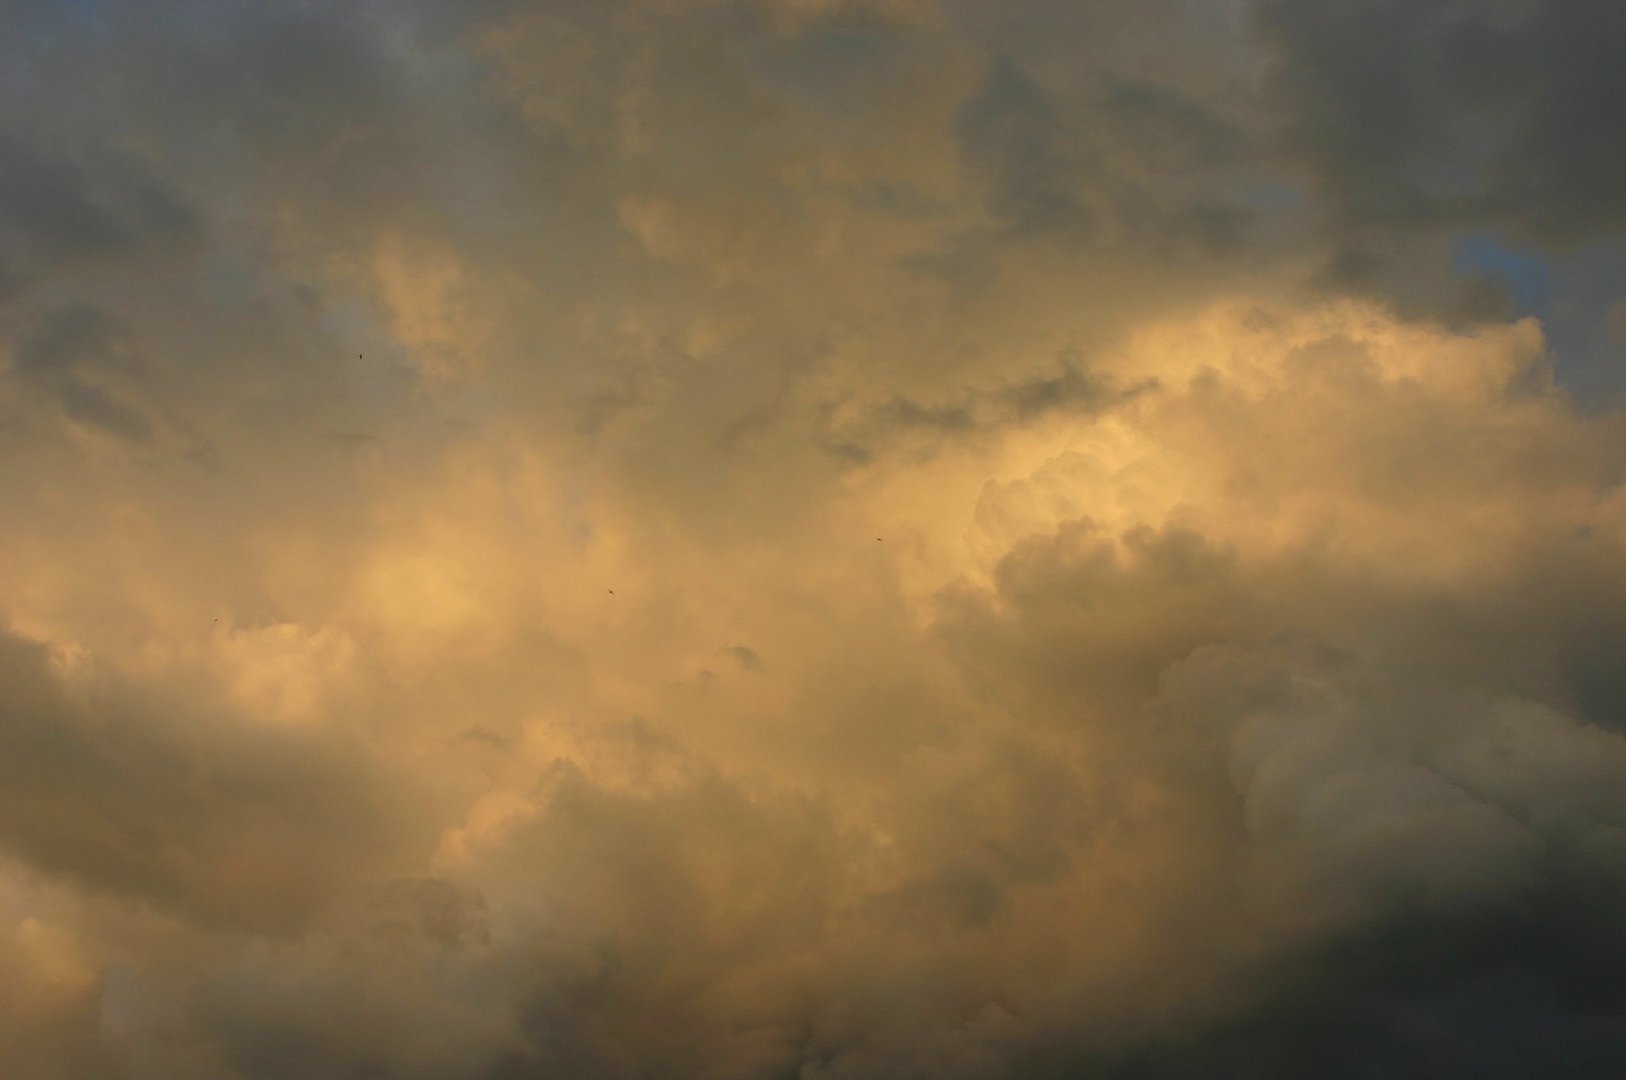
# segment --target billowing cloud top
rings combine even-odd
[[[486,1080],[1620,1077],[1626,1052],[1626,425],[1619,408],[1626,334],[1626,8],[1578,0],[1100,0],[682,0],[11,3],[0,14],[0,1075],[43,1080]]]

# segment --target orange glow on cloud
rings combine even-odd
[[[938,1078],[1321,1075],[1333,1060],[1372,1075],[1478,1074],[1480,1041],[1533,1075],[1570,1075],[1615,1044],[1563,1004],[1597,992],[1575,957],[1618,958],[1626,830],[1626,551],[1622,415],[1573,343],[1605,351],[1612,299],[1590,338],[1564,320],[1597,298],[1557,262],[1580,235],[1607,249],[1620,218],[1538,162],[1504,184],[1529,141],[1554,154],[1585,122],[1541,95],[1542,140],[1443,60],[1429,69],[1487,142],[1468,148],[1407,79],[1419,146],[1392,141],[1339,74],[1382,64],[1318,2],[974,5],[926,0],[630,0],[608,4],[379,6],[360,2],[155,15],[132,3],[26,14],[0,65],[24,105],[0,105],[0,981],[0,1075],[55,1078]],[[1542,3],[1515,19],[1533,48],[1556,48],[1574,17]],[[1432,15],[1376,4],[1419,51],[1442,48]],[[1477,279],[1460,266],[1461,237],[1487,234],[1509,248]],[[1512,30],[1471,12],[1481,48]],[[1539,269],[1559,300],[1526,303]]]

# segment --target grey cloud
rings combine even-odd
[[[33,331],[21,341],[17,350],[16,367],[25,374],[47,376],[56,371],[70,371],[79,366],[95,366],[117,359],[112,356],[116,329],[113,320],[102,311],[88,306],[76,306],[56,310],[46,314]]]
[[[1056,373],[1035,374],[994,385],[969,388],[947,402],[927,403],[901,396],[855,410],[852,420],[829,420],[823,437],[831,453],[841,460],[861,465],[902,447],[929,454],[941,446],[1031,424],[1055,413],[1086,419],[1107,414],[1142,395],[1156,391],[1156,381],[1148,379],[1125,385],[1089,371],[1075,352],[1059,358]]]
[[[114,400],[102,389],[80,383],[69,383],[60,390],[59,399],[65,413],[73,419],[138,443],[151,441],[153,432],[151,424],[135,410]]]
[[[1169,259],[1236,254],[1251,244],[1255,209],[1237,195],[1251,178],[1247,155],[1252,137],[1179,89],[1101,72],[1096,82],[1062,97],[1046,88],[1011,57],[995,62],[978,92],[963,105],[956,124],[969,175],[980,180],[988,212],[1009,237],[1075,246],[1087,251],[1124,250]]]
[[[378,845],[381,855],[395,840],[398,822],[382,787],[353,756],[305,739],[272,733],[222,732],[204,718],[182,715],[109,677],[70,688],[52,671],[45,647],[7,633],[0,641],[3,680],[5,820],[0,845],[42,872],[67,876],[97,890],[138,897],[193,918],[278,931],[297,925],[345,883],[350,866],[370,862],[367,848]]]
[[[1570,653],[1578,640],[1595,648],[1590,606],[1553,577],[1587,584],[1600,608],[1622,603],[1620,584],[1565,555],[1561,538],[1526,564],[1514,583],[1474,597],[1371,595],[1369,583],[1339,582],[1334,568],[1285,562],[1253,568],[1204,550],[1200,538],[1126,538],[1126,556],[1085,546],[1065,532],[1012,555],[1000,575],[1001,616],[949,607],[943,629],[977,672],[1032,672],[980,688],[1000,700],[1017,694],[1061,723],[1107,732],[1118,767],[1175,778],[1185,791],[1205,791],[1209,813],[1233,820],[1247,839],[1236,867],[1253,918],[1273,919],[1268,892],[1296,879],[1282,902],[1297,920],[1333,911],[1346,928],[1284,955],[1246,983],[1252,987],[1211,1022],[1159,1035],[1123,1052],[1060,1043],[1021,1054],[1023,1074],[1166,1078],[1202,1075],[1288,1077],[1338,1064],[1345,1076],[1524,1075],[1534,1068],[1583,1077],[1604,1076],[1621,1047],[1618,995],[1606,975],[1622,943],[1615,912],[1626,890],[1626,803],[1619,795],[1626,741],[1572,712],[1593,695]],[[1126,657],[1135,639],[1125,632],[1155,603],[1164,633]],[[1216,905],[1235,901],[1224,875],[1197,885]],[[1212,769],[1229,758],[1234,794]]]
[[[1626,164],[1609,133],[1621,124],[1619,69],[1612,59],[1626,34],[1626,19],[1609,3],[1540,2],[1496,5],[1272,2],[1261,5],[1262,24],[1278,51],[1277,91],[1294,124],[1294,137],[1332,196],[1334,208],[1358,221],[1436,228],[1491,223],[1571,243],[1595,230],[1622,225],[1621,181]]]
[[[1277,118],[1282,168],[1309,180],[1325,246],[1317,284],[1333,292],[1381,296],[1411,315],[1471,324],[1504,317],[1515,307],[1494,282],[1453,267],[1452,240],[1468,232],[1491,237],[1533,260],[1554,259],[1576,264],[1563,301],[1535,312],[1550,322],[1561,375],[1586,401],[1607,402],[1619,397],[1621,358],[1604,331],[1606,300],[1584,299],[1620,275],[1608,256],[1626,224],[1626,159],[1611,132],[1620,126],[1626,91],[1614,58],[1626,40],[1626,20],[1613,4],[1562,0],[1487,4],[1272,1],[1258,5],[1258,27],[1273,58],[1266,90]]]
[[[1020,420],[1031,420],[1055,411],[1099,412],[1124,403],[1139,395],[1156,390],[1156,380],[1143,380],[1127,386],[1115,386],[1110,379],[1091,375],[1080,363],[1077,355],[1063,358],[1056,375],[1040,375],[1002,387],[992,396]]]
[[[14,368],[23,377],[54,398],[67,418],[138,443],[147,443],[153,438],[153,425],[137,401],[143,366],[139,357],[132,354],[115,321],[99,309],[85,306],[74,306],[48,311],[18,344]],[[109,380],[123,385],[118,391],[105,383]]]
[[[193,234],[198,226],[193,209],[134,162],[104,151],[76,160],[57,154],[21,134],[0,131],[0,302],[9,299],[39,277],[81,260],[103,257],[129,257],[156,244],[171,243]]]
[[[1121,126],[1121,136],[1147,163],[1173,169],[1190,166],[1211,166],[1235,163],[1249,148],[1244,133],[1192,100],[1167,87],[1151,83],[1126,80],[1108,80],[1105,101],[1106,112]]]
[[[765,669],[765,662],[759,653],[747,645],[737,644],[726,646],[724,650],[738,663],[742,670],[749,672],[759,672]]]
[[[1092,230],[1091,214],[1079,201],[1081,174],[1088,163],[1077,158],[1081,151],[1069,145],[1056,110],[1043,91],[1013,60],[1003,58],[992,67],[979,94],[965,105],[958,123],[969,162],[985,176],[989,212],[1020,231],[1042,231],[1045,235],[1082,241],[1088,239]]]
[[[1356,931],[1300,959],[1275,975],[1247,1014],[1194,1035],[1176,1037],[1117,1061],[1097,1062],[1097,1075],[1114,1078],[1256,1077],[1273,1080],[1319,1072],[1349,1078],[1473,1075],[1511,1080],[1538,1072],[1584,1080],[1610,1076],[1626,1044],[1617,985],[1608,973],[1621,961],[1618,922],[1596,899],[1558,885],[1522,902],[1452,920],[1408,919]],[[1034,1076],[1062,1075],[1039,1069]]]

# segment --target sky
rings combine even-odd
[[[0,1075],[38,1080],[1526,1080],[1615,1080],[1626,1062],[1626,153],[1626,5],[1591,0],[0,0]]]

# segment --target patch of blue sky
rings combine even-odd
[[[1502,284],[1517,307],[1519,316],[1533,315],[1546,321],[1550,313],[1552,294],[1552,266],[1547,258],[1513,249],[1491,233],[1472,233],[1457,238],[1452,247],[1452,263],[1454,272],[1466,276],[1490,276]]]
[[[1626,343],[1612,324],[1612,313],[1626,298],[1626,242],[1604,241],[1566,252],[1539,253],[1515,247],[1500,237],[1476,232],[1459,237],[1453,246],[1453,268],[1458,274],[1490,276],[1502,284],[1513,301],[1517,316],[1534,316],[1540,320],[1553,358],[1555,376],[1583,408],[1615,407],[1626,401]]]

